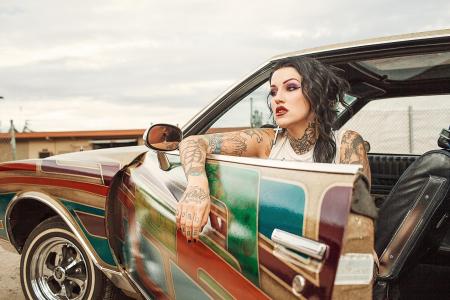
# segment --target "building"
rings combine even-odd
[[[143,136],[145,129],[132,129],[128,130],[107,130],[85,131],[49,132],[15,132],[16,154],[16,159],[43,158],[54,155],[72,152],[105,148],[139,145],[144,144],[143,140]],[[0,161],[6,161],[13,160],[13,153],[10,133],[0,133]]]

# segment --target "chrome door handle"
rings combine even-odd
[[[328,247],[327,245],[316,241],[293,234],[279,229],[274,229],[271,236],[271,240],[276,244],[280,245],[290,250],[303,254],[321,261],[325,258]]]

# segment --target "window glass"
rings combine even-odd
[[[208,132],[221,131],[229,131],[234,129],[251,128],[258,128],[267,124],[273,124],[273,119],[270,111],[267,105],[267,97],[270,90],[267,81],[244,98],[231,108],[215,122]]]
[[[441,52],[439,53],[435,53],[415,55],[398,57],[377,59],[362,61],[357,63],[359,66],[369,70],[381,76],[384,76],[386,80],[419,80],[437,78],[448,78],[450,71],[450,52]]]
[[[371,148],[370,152],[375,153],[416,154],[422,154],[428,150],[437,149],[437,139],[442,128],[448,128],[450,124],[450,95],[437,95],[435,96],[427,96],[400,98],[381,99],[372,101],[365,106],[346,123],[343,128],[357,131],[364,139],[370,143]]]

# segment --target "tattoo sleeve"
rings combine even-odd
[[[187,177],[192,176],[200,176],[205,174],[204,166],[206,158],[206,148],[207,146],[204,140],[200,137],[191,137],[193,138],[188,138],[182,141],[180,145],[180,152],[181,160],[185,173]]]
[[[349,130],[350,131],[345,132],[342,138],[341,144],[340,163],[355,164],[361,164],[363,167],[363,172],[369,180],[369,184],[371,181],[371,176],[370,167],[368,159],[367,154],[364,147],[364,141],[361,136],[357,133]]]
[[[205,164],[207,153],[238,156],[259,157],[268,157],[269,155],[274,134],[271,129],[250,129],[240,131],[203,135],[189,137],[183,140],[180,145],[180,150],[181,162],[187,177],[196,176],[201,176],[205,175]]]
[[[249,129],[245,130],[233,132],[205,135],[205,137],[208,141],[209,153],[239,156],[257,157],[259,156],[268,154],[267,148],[269,148],[269,153],[273,137],[268,130],[262,129]]]

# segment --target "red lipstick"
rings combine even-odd
[[[276,116],[281,116],[287,113],[288,111],[288,109],[283,106],[277,106],[276,110],[275,112]]]

